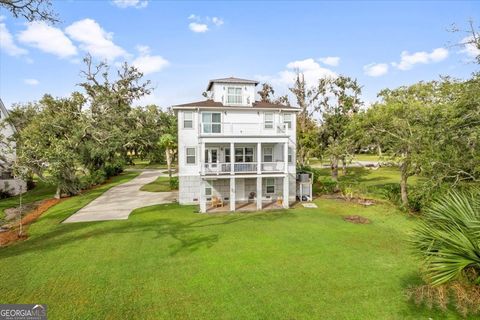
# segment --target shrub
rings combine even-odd
[[[106,177],[109,178],[118,175],[123,172],[123,167],[124,163],[123,162],[121,162],[116,163],[106,164],[104,168],[104,172]]]
[[[5,199],[13,196],[12,195],[10,192],[11,191],[6,190],[0,190],[0,199]]]
[[[88,189],[94,186],[101,184],[106,180],[106,176],[104,171],[102,170],[99,170],[91,172],[82,179],[82,189]]]
[[[478,190],[474,192],[451,192],[445,196],[434,201],[424,212],[423,218],[419,225],[415,228],[410,240],[412,246],[416,254],[421,258],[427,286],[423,286],[412,290],[417,301],[425,301],[429,304],[429,300],[444,301],[450,296],[454,298],[454,302],[459,310],[463,313],[470,312],[478,312],[478,306],[480,302],[480,201]],[[435,295],[443,295],[443,298]],[[448,305],[442,301],[442,305]]]
[[[179,186],[179,181],[177,177],[172,177],[169,181],[170,190],[178,190]]]

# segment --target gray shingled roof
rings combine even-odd
[[[214,83],[233,83],[252,84],[257,85],[259,82],[255,80],[250,80],[233,77],[228,77],[230,78],[223,78],[210,80],[207,87],[207,91],[210,91],[211,87],[213,84]]]
[[[228,109],[233,107],[223,105],[221,102],[216,102],[210,99],[201,101],[183,104],[172,106],[175,107],[190,107],[211,108],[224,108]],[[297,108],[285,105],[258,101],[255,101],[252,107],[242,107],[246,109],[250,108],[257,109],[283,109],[300,110]]]

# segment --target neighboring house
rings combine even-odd
[[[206,212],[219,206],[221,210],[255,209],[259,210],[268,207],[281,207],[288,208],[290,202],[294,202],[296,197],[296,115],[298,108],[277,104],[255,101],[257,81],[232,78],[211,80],[207,87],[208,100],[173,106],[178,115],[178,128],[179,200],[180,204],[200,204],[200,212]]]
[[[15,195],[26,191],[26,183],[23,181],[14,177],[12,169],[13,164],[16,158],[15,142],[10,140],[16,131],[16,130],[13,126],[4,121],[8,116],[8,112],[0,98],[0,138],[3,141],[0,141],[0,191],[8,191],[10,194]]]

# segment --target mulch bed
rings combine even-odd
[[[364,217],[357,215],[347,215],[349,216],[344,216],[343,219],[344,221],[349,222],[355,224],[368,224],[372,222],[368,219]]]
[[[46,211],[51,207],[60,202],[60,199],[48,199],[40,202],[36,208],[24,216],[21,221],[23,231],[21,235],[19,235],[20,222],[12,223],[6,226],[10,229],[4,232],[0,232],[0,247],[5,246],[15,241],[25,239],[28,237],[26,232],[29,225],[36,220]]]

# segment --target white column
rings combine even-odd
[[[200,169],[201,175],[204,175],[205,173],[205,160],[206,162],[205,155],[205,144],[202,140],[200,143]]]
[[[201,177],[200,188],[200,197],[199,201],[200,205],[200,211],[201,213],[205,213],[207,212],[206,203],[206,197],[205,193],[206,181],[202,178]]]
[[[235,211],[235,177],[231,177],[230,180],[230,211]]]
[[[288,140],[285,144],[284,142],[284,173],[288,173]]]
[[[288,175],[284,175],[286,176],[283,179],[283,207],[285,208],[289,208],[289,179]]]
[[[259,141],[257,144],[257,174],[261,174],[261,165],[262,161],[261,152],[261,144]]]
[[[230,172],[233,176],[234,172],[234,162],[235,158],[234,151],[234,144],[232,141],[230,144],[230,160],[231,168]]]
[[[257,184],[256,193],[257,197],[256,202],[256,206],[257,210],[261,210],[262,208],[262,177],[260,176],[258,177],[257,178]]]

